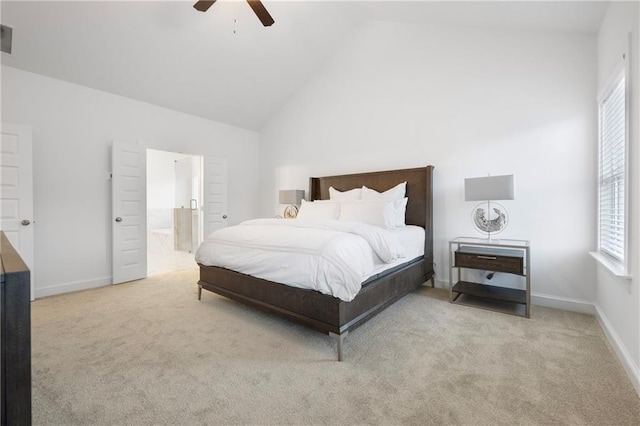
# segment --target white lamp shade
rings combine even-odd
[[[465,201],[477,201],[500,200],[514,200],[514,190],[513,175],[504,175],[500,176],[493,176],[474,178],[465,178]]]
[[[279,190],[279,204],[296,205],[300,205],[302,200],[304,197],[304,190]]]

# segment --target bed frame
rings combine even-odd
[[[310,178],[309,199],[314,200],[329,199],[329,186],[341,191],[358,188],[363,185],[381,192],[406,181],[408,202],[406,212],[406,224],[425,227],[425,251],[424,256],[367,283],[351,302],[347,302],[316,291],[296,288],[243,274],[219,267],[200,265],[200,274],[198,299],[201,300],[202,288],[226,297],[287,318],[332,336],[337,340],[338,361],[342,361],[342,342],[348,333],[408,293],[422,285],[434,277],[433,263],[432,166],[418,168],[315,178]]]

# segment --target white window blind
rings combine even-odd
[[[625,214],[626,158],[626,117],[625,76],[623,72],[614,82],[610,89],[600,101],[599,110],[599,234],[599,248],[602,253],[610,256],[621,263],[625,262],[626,219]]]

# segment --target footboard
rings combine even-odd
[[[419,259],[375,280],[365,286],[352,301],[346,302],[332,296],[325,295],[316,291],[296,288],[243,274],[223,268],[200,265],[199,300],[203,288],[229,298],[290,319],[319,331],[340,336],[354,329],[409,292],[419,287],[426,281],[432,279],[433,273],[423,259]]]
[[[200,265],[199,300],[203,288],[234,300],[253,306],[262,310],[280,315],[323,332],[330,332],[339,333],[340,303],[339,299],[311,290],[300,289],[243,274],[223,268]]]

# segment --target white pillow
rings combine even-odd
[[[365,186],[362,187],[362,199],[381,199],[385,200],[390,201],[400,200],[404,198],[406,194],[406,186],[407,182],[405,181],[388,190],[381,193],[375,190],[368,188]]]
[[[405,181],[386,191],[381,193],[375,190],[368,188],[365,186],[362,187],[362,200],[381,200],[394,201],[396,202],[395,206],[396,212],[395,227],[401,227],[406,225],[405,223],[406,209],[408,199],[405,197],[406,191],[406,181]]]
[[[339,220],[344,221],[353,221],[377,226],[388,229],[394,228],[397,220],[396,208],[393,201],[377,200],[345,200],[340,202],[340,211]]]
[[[345,191],[339,191],[332,187],[330,187],[329,190],[330,200],[358,200],[362,198],[362,188],[355,188],[351,190]]]
[[[335,220],[339,218],[340,206],[338,202],[330,202],[326,201],[316,202],[311,202],[303,200],[296,219],[309,220]]]
[[[406,214],[406,209],[408,201],[407,197],[400,200],[393,201],[395,210],[395,227],[401,227],[406,226],[405,220]]]

